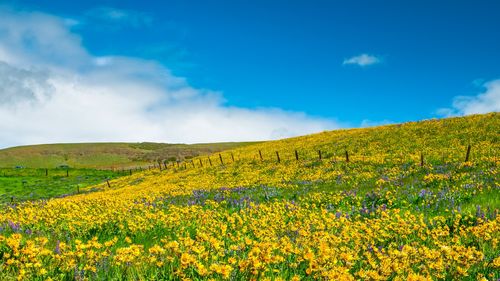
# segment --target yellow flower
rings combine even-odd
[[[180,261],[181,261],[181,265],[182,267],[186,267],[195,261],[194,257],[191,255],[187,253],[182,253]]]
[[[496,258],[491,262],[491,263],[494,268],[500,268],[500,256]]]
[[[39,274],[42,275],[48,274],[47,273],[48,271],[44,268],[42,268],[39,270]]]

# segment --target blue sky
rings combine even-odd
[[[55,18],[65,23],[68,33],[78,38],[80,48],[93,58],[124,57],[154,63],[167,71],[170,79],[183,79],[182,85],[204,96],[215,94],[217,107],[224,110],[234,108],[253,113],[292,115],[300,119],[305,129],[294,131],[281,125],[260,133],[258,124],[254,125],[257,139],[275,138],[340,127],[353,127],[391,122],[400,122],[455,115],[497,111],[500,71],[500,1],[132,1],[6,1],[4,13],[36,12]],[[213,139],[207,131],[202,138],[186,138],[152,134],[147,140],[192,142],[196,141],[233,140],[227,132]],[[42,138],[38,141],[74,140],[63,136],[53,139]],[[11,143],[30,142],[30,137],[21,140],[12,139]],[[81,76],[86,74],[72,65],[71,69]],[[234,139],[248,138],[252,135],[236,135]],[[57,60],[50,58],[50,68],[57,64]],[[106,134],[97,136],[99,140],[109,138]],[[293,118],[286,121],[280,117],[280,122],[295,122]],[[126,140],[137,138],[124,134]],[[204,126],[197,123],[192,130]]]

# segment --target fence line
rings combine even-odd
[[[424,168],[428,164],[437,162],[436,159],[440,159],[442,163],[449,163],[450,150],[440,151],[433,153],[424,153],[425,149],[406,153],[390,153],[370,155],[362,154],[362,155],[350,153],[348,149],[344,149],[345,159],[338,160],[335,152],[326,152],[321,150],[317,150],[317,157],[310,157],[314,154],[306,153],[299,157],[299,150],[295,149],[289,152],[290,158],[283,158],[287,153],[282,153],[278,150],[274,150],[275,156],[275,160],[271,157],[264,159],[265,155],[261,150],[257,150],[260,162],[276,163],[285,165],[293,161],[301,163],[306,163],[309,161],[318,161],[323,162],[329,159],[333,165],[338,162],[353,163],[374,163],[385,164],[389,163],[396,164],[410,163]],[[192,168],[202,168],[209,167],[205,165],[202,157],[180,161],[158,161],[158,167],[155,162],[151,165],[122,168],[120,172],[113,169],[113,172],[122,173],[118,177],[127,175],[131,176],[136,172],[142,172],[145,166],[150,171],[158,168],[160,172],[166,171],[177,172],[186,170],[192,166]],[[474,159],[485,159],[494,163],[495,167],[499,160],[497,156],[497,148],[490,146],[487,153],[478,154],[473,157],[474,150],[470,143],[462,153],[453,153],[455,159],[454,163],[467,162],[474,161]],[[220,162],[220,166],[224,166],[235,163],[245,161],[256,164],[256,157],[242,157],[240,156],[236,162],[234,152],[218,153],[218,157]],[[206,161],[210,167],[214,166],[211,157],[214,155],[208,155]],[[38,169],[47,176],[52,175],[47,168]],[[103,183],[109,188],[113,186],[108,177]],[[70,177],[70,168],[65,168],[65,177]],[[80,193],[80,188],[77,183],[76,188],[76,194]],[[60,172],[58,176],[64,177],[64,171],[62,176]],[[199,165],[194,162],[197,158]],[[192,163],[188,168],[187,162]],[[69,190],[70,194],[75,194]],[[438,156],[441,151],[441,157]],[[461,158],[457,158],[460,154]],[[228,161],[230,156],[231,161]],[[12,196],[11,201],[14,200]],[[310,152],[315,149],[311,149]]]
[[[395,164],[412,163],[421,167],[424,167],[428,163],[435,163],[437,158],[436,153],[432,154],[424,154],[424,150],[420,150],[403,154],[403,152],[398,153],[373,154],[369,155],[363,154],[352,154],[347,148],[344,152],[344,163],[374,162],[382,164],[394,163]],[[262,150],[257,150],[258,159],[262,162],[273,161],[276,163],[284,163],[295,160],[296,161],[322,161],[330,158],[334,164],[340,161],[337,160],[337,154],[335,153],[326,158],[323,150],[317,150],[317,158],[305,157],[299,157],[299,150],[295,149],[292,153],[292,157],[288,159],[284,159],[283,154],[278,150],[274,150],[275,158],[271,157],[265,158],[265,155]],[[217,154],[221,165],[221,166],[236,163],[234,153],[232,152],[222,152]],[[468,145],[463,155],[465,154],[464,160],[457,160],[451,162],[470,162],[473,158],[471,152],[473,152],[472,145]],[[498,161],[496,155],[492,157],[491,154],[491,148],[490,146],[488,155],[482,154],[475,157],[477,159],[483,159],[485,158],[495,163]],[[441,152],[441,162],[446,163],[450,163],[449,159],[450,153]],[[238,161],[247,161],[255,164],[255,156],[249,157],[240,156]],[[199,158],[199,165],[197,165],[191,160],[193,164],[193,168],[202,168],[204,167],[202,158]],[[207,158],[210,166],[213,166],[210,154]],[[230,157],[231,161],[226,160],[223,154]],[[172,164],[172,168],[175,168],[175,164]],[[177,162],[184,163],[183,161],[179,161]],[[452,154],[456,156],[459,154]]]

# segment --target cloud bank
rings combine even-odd
[[[381,59],[379,57],[372,55],[366,54],[362,54],[360,55],[351,57],[351,58],[344,59],[343,64],[344,65],[355,65],[363,67],[380,63]]]
[[[83,47],[80,37],[71,31],[71,21],[44,13],[0,9],[0,147],[35,143],[117,141],[198,142],[232,141],[276,139],[338,128],[338,122],[312,117],[303,113],[271,108],[253,109],[227,106],[220,92],[191,87],[184,78],[175,76],[164,66],[156,62],[129,57],[112,56],[98,57],[93,55]]]
[[[500,112],[500,79],[487,82],[483,84],[484,91],[475,96],[458,96],[453,99],[452,106],[449,108],[443,108],[438,110],[438,114],[444,116],[459,116],[475,114],[479,114],[491,112]]]

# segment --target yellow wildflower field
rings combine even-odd
[[[132,175],[89,188],[81,194],[67,197],[8,204],[0,207],[0,280],[327,280],[496,280],[500,278],[500,190],[498,167],[500,113],[483,115],[409,123],[371,128],[334,131],[247,146]]]

